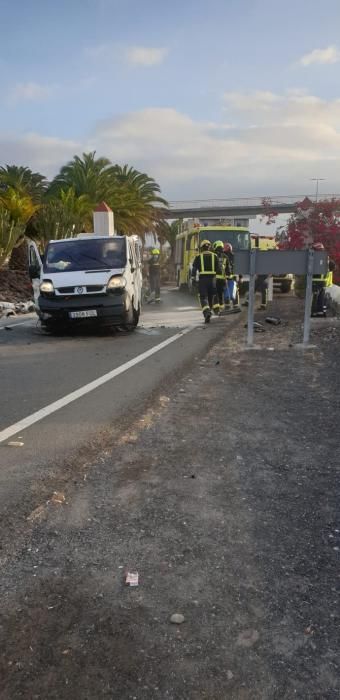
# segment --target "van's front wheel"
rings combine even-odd
[[[133,319],[134,327],[137,327],[139,322],[140,316],[140,304],[139,304],[137,309],[134,309],[133,307]]]
[[[129,309],[126,314],[126,320],[124,324],[123,325],[124,330],[131,332],[137,327],[139,321],[140,313],[140,306],[138,306],[138,310],[134,309],[132,303]]]
[[[52,321],[48,320],[50,321],[45,321],[41,323],[41,325],[42,329],[52,335],[57,335],[61,334],[65,332],[66,326],[62,322]]]

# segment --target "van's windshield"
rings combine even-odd
[[[71,241],[52,242],[48,245],[44,259],[44,272],[49,273],[66,272],[88,270],[93,270],[116,269],[125,267],[126,263],[126,238],[113,237],[109,239],[75,239]]]

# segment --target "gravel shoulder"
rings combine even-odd
[[[293,346],[301,337],[302,305],[297,299],[283,298],[275,302],[271,311],[290,321],[255,336],[261,350],[244,351],[245,329],[239,323],[184,375],[170,381],[147,403],[131,427],[126,424],[112,445],[85,458],[56,494],[28,517],[25,536],[3,561],[1,584],[0,647],[0,699],[127,700],[247,700],[336,699],[340,697],[339,590],[340,531],[339,508],[339,460],[340,330],[338,321],[314,324],[312,339],[317,348],[302,352]],[[139,571],[139,586],[133,589],[123,585],[126,571]],[[180,626],[169,621],[174,612],[185,616]]]

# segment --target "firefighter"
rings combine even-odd
[[[213,245],[213,250],[216,254],[218,258],[220,271],[216,275],[216,294],[219,307],[219,311],[221,312],[225,309],[224,296],[227,280],[231,273],[231,268],[229,260],[227,256],[224,251],[224,245],[222,241],[216,241]]]
[[[150,257],[148,261],[149,273],[150,299],[148,303],[152,303],[153,299],[156,303],[160,303],[160,250],[154,247],[151,251]]]
[[[199,294],[200,302],[204,318],[206,323],[210,322],[212,311],[216,312],[217,316],[219,313],[219,305],[214,301],[216,294],[216,274],[220,272],[219,261],[217,255],[211,251],[211,243],[207,240],[203,240],[200,244],[200,252],[193,261],[192,272],[192,281],[195,285],[197,272],[199,272]]]
[[[330,260],[328,262],[328,272],[323,275],[313,275],[312,290],[313,291],[312,302],[311,315],[314,316],[321,314],[326,317],[327,304],[326,306],[326,288],[332,285],[333,281],[333,273],[336,267],[334,261]],[[324,251],[325,249],[323,243],[315,243],[312,247],[313,250],[318,251]]]
[[[229,267],[229,272],[227,271],[226,287],[224,292],[225,304],[227,310],[232,308],[237,311],[239,310],[239,293],[237,281],[237,277],[233,274],[234,270],[234,258],[232,246],[230,243],[226,242],[224,245],[224,252],[226,257],[227,263],[226,271]]]

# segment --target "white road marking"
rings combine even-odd
[[[0,431],[0,443],[5,441],[15,435],[78,399],[89,393],[123,373],[179,339],[192,330],[191,328],[186,328],[174,335],[120,366],[91,382],[61,398],[12,425]]]
[[[25,325],[32,322],[35,319],[32,319],[24,321],[17,323],[6,323],[5,326],[0,325],[0,330],[6,330],[8,327],[13,328],[17,326]]]

